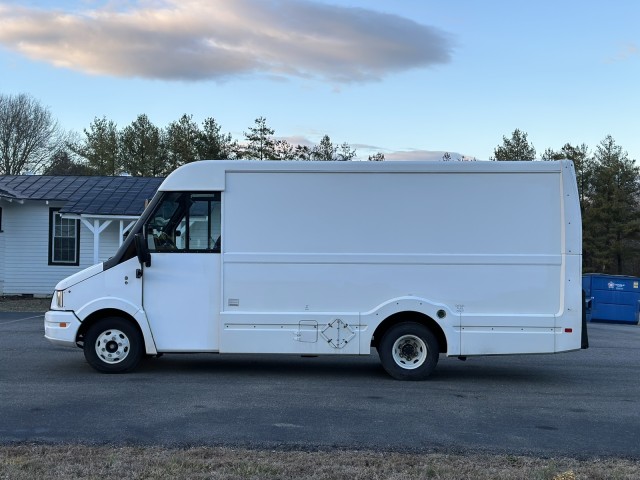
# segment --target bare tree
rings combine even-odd
[[[18,175],[28,171],[36,172],[45,167],[53,153],[61,148],[64,142],[62,131],[49,110],[28,94],[10,95],[0,94],[0,174],[11,175]]]

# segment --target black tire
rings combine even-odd
[[[396,379],[413,381],[426,379],[436,368],[439,356],[439,344],[437,339],[428,327],[414,322],[404,322],[392,326],[383,336],[377,348],[382,365],[389,375]]]
[[[90,327],[84,337],[84,354],[87,361],[94,369],[104,373],[123,373],[133,370],[138,364],[143,354],[143,338],[136,326],[131,321],[118,317],[107,317],[98,321]]]

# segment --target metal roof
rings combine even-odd
[[[60,213],[87,215],[138,216],[144,211],[145,200],[151,199],[162,182],[164,178],[138,177],[73,176],[55,176],[22,175],[18,176],[0,176],[0,199],[4,198],[8,200],[37,200],[60,201],[66,202]]]

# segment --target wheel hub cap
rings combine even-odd
[[[128,337],[122,332],[118,330],[107,330],[98,336],[95,346],[96,353],[100,359],[107,363],[111,364],[120,363],[128,356],[130,349],[130,343]]]
[[[416,349],[414,345],[410,343],[406,343],[401,347],[400,356],[403,358],[410,360],[414,357],[416,356]]]
[[[427,358],[427,354],[428,350],[425,342],[418,336],[409,334],[400,337],[393,343],[392,355],[395,362],[398,366],[404,369],[414,369],[418,368],[424,364]]]

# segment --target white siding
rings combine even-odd
[[[49,209],[64,205],[52,203],[47,205],[43,202],[27,202],[23,204],[3,204],[3,227],[4,233],[0,234],[0,281],[5,280],[1,292],[6,295],[33,294],[39,296],[51,295],[58,281],[93,264],[93,235],[81,222],[80,239],[80,266],[48,265],[49,234]],[[100,261],[105,260],[114,254],[118,247],[119,221],[113,221],[102,233],[100,239]]]

